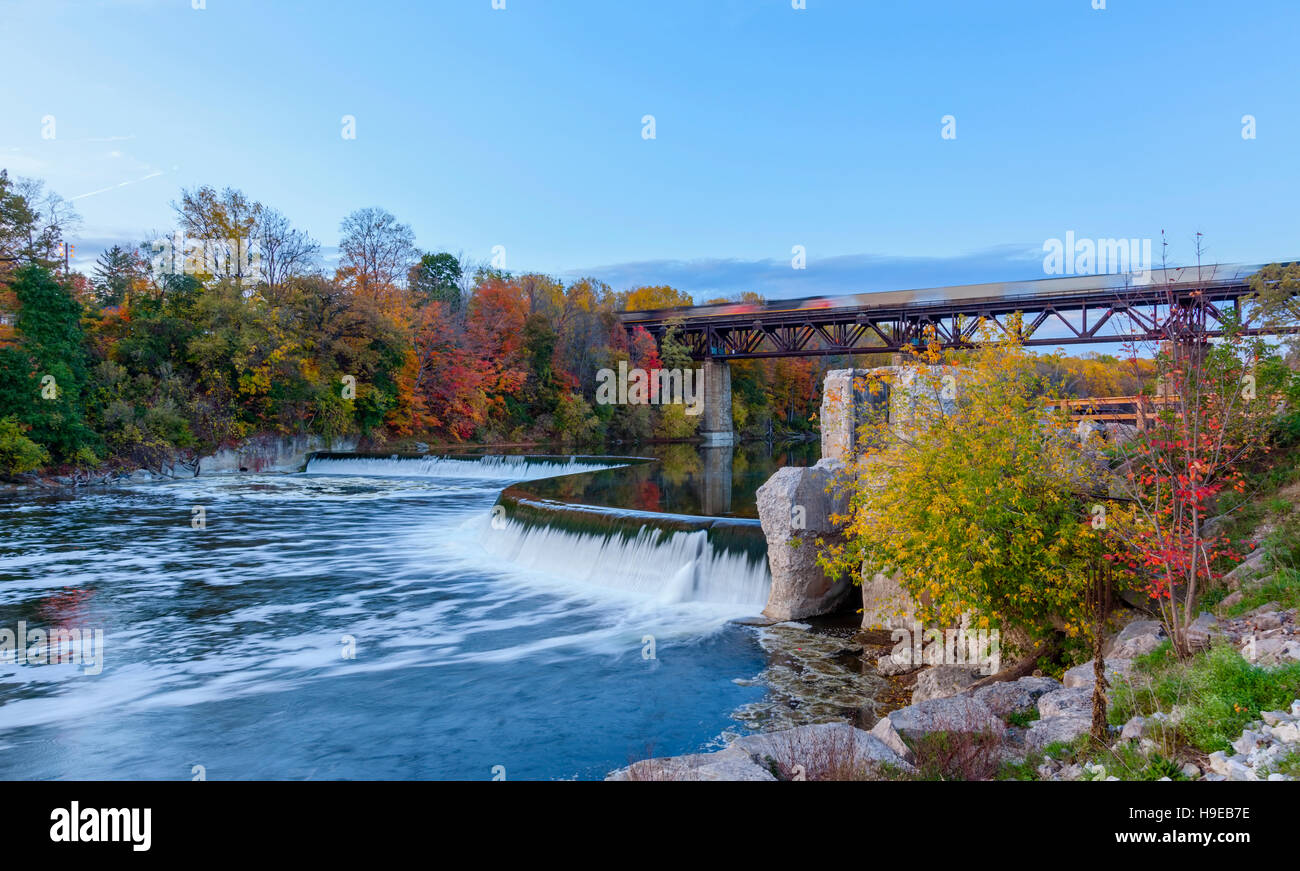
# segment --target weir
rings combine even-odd
[[[665,603],[698,602],[730,607],[739,615],[757,614],[767,600],[770,585],[765,538],[756,519],[688,515],[590,505],[577,501],[588,487],[619,489],[637,466],[656,461],[643,458],[541,456],[439,456],[321,453],[309,458],[307,474],[515,481],[501,493],[479,536],[484,549],[521,567],[604,588],[623,590]],[[731,510],[731,447],[706,449],[702,503],[707,513]]]

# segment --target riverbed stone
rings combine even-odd
[[[823,460],[810,467],[786,467],[779,470],[757,490],[758,513],[767,542],[771,586],[764,616],[777,620],[790,620],[827,613],[844,599],[852,586],[847,579],[830,579],[817,562],[816,538],[834,538],[839,534],[830,516],[848,513],[847,495],[827,492],[840,465],[833,461]]]

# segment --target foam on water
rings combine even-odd
[[[713,547],[705,530],[679,531],[665,535],[653,527],[644,527],[633,535],[579,533],[548,526],[527,526],[508,519],[500,529],[488,525],[482,537],[485,550],[529,570],[567,577],[585,584],[630,592],[661,603],[702,602],[738,606],[738,613],[755,614],[766,604],[771,577],[765,561],[752,559],[746,554]]]
[[[601,462],[594,458],[580,457],[551,457],[490,455],[479,458],[432,456],[403,456],[395,454],[389,457],[356,456],[346,457],[336,455],[311,457],[305,472],[310,475],[336,475],[478,479],[501,481],[527,481],[550,477],[603,470],[625,464],[617,461]]]

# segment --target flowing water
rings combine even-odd
[[[314,460],[306,474],[215,476],[81,493],[0,497],[0,637],[29,633],[22,652],[0,650],[0,778],[128,779],[593,778],[644,756],[693,752],[716,744],[737,722],[732,712],[763,697],[762,688],[746,684],[766,663],[753,631],[728,621],[761,611],[767,590],[766,568],[696,529],[604,535],[526,524],[492,514],[499,493],[511,482],[607,468],[616,461],[601,458],[357,459]],[[93,642],[42,645],[35,629],[103,630],[102,668],[83,662],[41,663],[53,653],[93,653]]]

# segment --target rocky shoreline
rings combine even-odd
[[[989,780],[1002,766],[1020,766],[1041,758],[1034,772],[1040,780],[1120,780],[1103,765],[1053,758],[1053,750],[1070,745],[1090,733],[1094,675],[1091,660],[1066,671],[1061,681],[1039,674],[976,686],[980,676],[975,666],[931,666],[889,676],[871,664],[888,662],[863,636],[815,629],[804,623],[777,623],[760,629],[760,640],[772,661],[755,682],[768,686],[768,698],[740,709],[735,716],[758,734],[725,735],[729,746],[716,752],[643,760],[610,773],[606,780],[777,780],[822,779],[885,780],[918,778],[936,743],[970,754],[968,770]],[[1296,777],[1270,769],[1281,760],[1300,757],[1300,702],[1297,698],[1288,710],[1268,711],[1242,731],[1230,754],[1219,751],[1197,761],[1185,761],[1160,780],[1177,779],[1215,781],[1292,780]],[[1197,620],[1198,645],[1229,645],[1247,661],[1263,667],[1300,661],[1300,634],[1296,610],[1278,611],[1265,606],[1243,617],[1221,621],[1207,613]],[[1137,619],[1121,628],[1104,646],[1109,699],[1135,672],[1134,660],[1159,648],[1168,639],[1159,621]],[[1121,727],[1111,725],[1111,753],[1157,756],[1163,748],[1162,730],[1178,726],[1179,711],[1132,717]],[[910,687],[911,703],[890,705],[906,693]],[[977,766],[975,755],[989,757]]]

